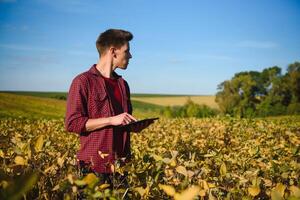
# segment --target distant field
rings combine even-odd
[[[188,95],[183,95],[167,94],[151,94],[137,93],[133,93],[132,92],[131,97],[184,97]]]
[[[216,102],[215,101],[215,96],[213,95],[201,95],[195,96],[181,95],[159,94],[144,94],[135,93],[131,94],[131,96],[132,101],[137,101],[145,103],[147,103],[145,106],[148,108],[152,108],[156,105],[161,106],[181,106],[186,103],[189,97],[193,102],[194,102],[198,104],[204,104],[212,108],[218,108],[218,106]],[[23,91],[10,91],[4,93],[9,93],[21,95],[31,96],[42,97],[59,99],[63,100],[67,98],[67,93],[65,92],[43,92]],[[136,102],[136,104],[141,104],[137,102]]]
[[[0,93],[0,118],[13,117],[22,117],[34,119],[44,118],[49,119],[63,118],[65,116],[66,102],[65,100],[60,100],[52,98],[46,98],[52,95],[54,96],[58,93],[50,93],[52,94],[41,92],[25,92],[21,93],[17,92],[18,93]],[[134,116],[138,118],[154,117],[160,115],[160,110],[164,107],[156,105],[143,102],[135,101],[133,100],[132,102],[134,110]]]
[[[6,93],[0,93],[0,118],[7,117],[23,117],[36,119],[41,118],[45,118],[49,119],[56,118],[63,118],[65,113],[65,101],[55,99],[38,97],[18,95]]]
[[[28,91],[0,91],[1,93],[5,93],[21,95],[30,96],[42,97],[49,98],[62,99],[66,99],[67,95],[67,92],[44,92]]]
[[[215,101],[215,96],[211,95],[211,96],[168,96],[161,95],[163,96],[154,96],[150,97],[144,96],[134,96],[133,94],[132,99],[133,100],[139,101],[143,102],[150,103],[163,106],[181,106],[186,103],[189,98],[194,102],[198,104],[204,104],[212,108],[218,108],[218,106],[216,102]]]

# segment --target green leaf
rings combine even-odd
[[[225,176],[227,172],[226,164],[223,162],[220,167],[219,171],[221,175],[221,176]]]
[[[160,156],[155,154],[152,154],[152,156],[155,160],[156,161],[160,161],[164,159]]]
[[[13,186],[11,187],[7,187],[4,191],[4,193],[7,198],[7,199],[14,200],[21,199],[23,195],[24,195],[34,187],[39,178],[39,173],[35,171],[30,173],[29,173],[21,176],[16,179],[15,180],[11,185]]]
[[[78,186],[83,186],[88,184],[84,181],[82,180],[75,180],[74,183]]]

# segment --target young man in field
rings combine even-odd
[[[125,70],[132,56],[130,52],[129,42],[134,37],[130,32],[116,29],[110,29],[100,34],[96,42],[96,46],[99,53],[99,59],[97,64],[92,65],[90,69],[74,78],[70,88],[67,100],[67,107],[65,123],[66,131],[73,132],[80,134],[80,149],[77,154],[80,170],[86,174],[92,172],[99,176],[100,180],[111,184],[112,181],[110,176],[113,172],[115,160],[128,160],[130,157],[130,132],[121,127],[136,120],[132,115],[132,108],[129,87],[126,81],[114,71],[118,68]],[[146,123],[134,128],[133,132],[138,132],[147,127],[150,123]]]

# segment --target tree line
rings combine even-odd
[[[209,106],[205,105],[204,104],[200,105],[194,102],[189,98],[183,106],[168,106],[163,109],[162,109],[160,113],[164,116],[170,118],[182,118],[191,117],[200,118],[216,116],[219,112],[217,109],[211,108]]]
[[[257,116],[259,117],[292,114],[300,114],[300,62],[295,62],[288,65],[286,73],[283,74],[281,68],[277,66],[266,68],[260,72],[256,71],[248,71],[236,73],[232,79],[223,81],[222,83],[218,85],[218,91],[216,95],[216,102],[218,103],[220,110],[223,114],[228,114],[232,116],[243,117],[253,117]]]

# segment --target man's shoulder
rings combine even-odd
[[[86,72],[83,72],[77,75],[73,80],[73,81],[78,82],[87,82],[89,80],[94,78],[93,74],[88,71],[84,71]]]

